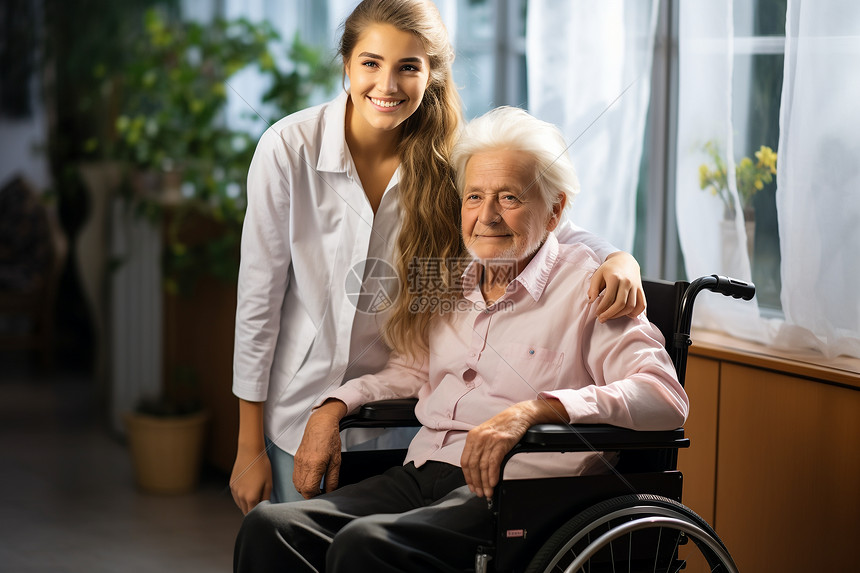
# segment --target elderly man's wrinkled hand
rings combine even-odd
[[[469,431],[461,460],[461,465],[468,488],[479,497],[492,498],[493,488],[498,484],[501,463],[504,457],[518,442],[533,423],[533,417],[528,414],[526,402],[513,405],[490,419]]]
[[[603,294],[597,308],[598,319],[602,322],[624,316],[635,317],[642,313],[646,307],[646,302],[642,284],[639,265],[633,256],[623,251],[619,251],[610,255],[595,272],[592,278],[588,292],[589,300],[594,301],[602,290]]]
[[[338,400],[330,400],[315,410],[307,423],[303,437],[294,459],[293,482],[296,489],[304,498],[309,499],[322,493],[320,486],[325,478],[324,491],[329,492],[337,488],[341,458],[341,443],[339,431],[339,422],[346,412],[346,405]]]

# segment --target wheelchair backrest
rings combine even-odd
[[[684,372],[688,347],[686,344],[679,346],[675,344],[675,334],[683,329],[680,318],[681,304],[683,296],[689,284],[684,281],[672,282],[660,280],[642,279],[647,303],[647,316],[650,321],[659,328],[664,337],[666,348],[675,366],[679,381],[683,387],[685,377]]]

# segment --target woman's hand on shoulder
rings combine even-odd
[[[589,301],[594,301],[602,291],[604,295],[597,305],[598,320],[602,322],[624,316],[635,317],[642,313],[646,307],[646,302],[641,277],[639,264],[633,256],[623,251],[618,251],[609,255],[603,263],[595,272],[592,278],[588,292]]]

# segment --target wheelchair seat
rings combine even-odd
[[[478,548],[475,571],[677,571],[689,564],[700,563],[710,571],[737,571],[730,554],[711,527],[681,502],[683,476],[677,469],[677,449],[690,446],[682,428],[666,431],[638,431],[606,425],[541,424],[531,427],[504,459],[501,470],[503,479],[505,464],[515,455],[532,452],[619,451],[619,461],[610,473],[569,477],[499,481],[491,502],[496,522],[496,539],[493,546]],[[703,289],[749,301],[755,294],[754,284],[711,274],[690,282],[642,281],[648,305],[647,316],[662,332],[679,381],[684,386],[694,299]],[[341,420],[341,428],[368,427],[420,426],[414,415],[415,398],[366,403],[358,412]],[[403,461],[404,450],[343,453],[340,484],[351,483]],[[691,539],[694,551],[678,550]]]

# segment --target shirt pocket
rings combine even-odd
[[[535,398],[537,392],[556,388],[562,367],[565,353],[551,349],[517,342],[510,342],[501,346],[497,359],[498,363],[493,378],[487,381],[493,389],[492,393],[510,399],[512,403]]]

